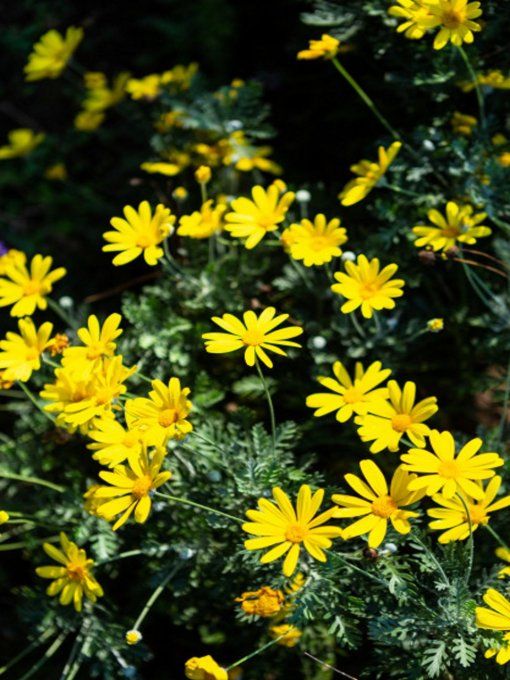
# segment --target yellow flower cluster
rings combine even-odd
[[[159,74],[151,74],[138,79],[132,78],[128,78],[125,88],[126,92],[135,100],[144,100],[151,101],[159,97],[164,90],[169,88],[177,91],[189,89],[190,85],[198,70],[198,64],[192,63],[186,66],[178,65],[169,70]]]

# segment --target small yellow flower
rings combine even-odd
[[[99,128],[105,119],[105,115],[103,112],[95,111],[81,111],[76,116],[74,120],[74,125],[77,130],[84,132],[92,132]]]
[[[454,439],[450,432],[432,430],[429,435],[429,440],[432,451],[421,448],[413,448],[401,457],[405,470],[418,473],[420,476],[408,485],[410,490],[416,490],[425,489],[427,494],[432,496],[440,491],[445,498],[452,498],[456,493],[465,494],[477,500],[482,500],[484,496],[483,490],[475,481],[492,478],[495,474],[494,468],[503,465],[503,460],[496,452],[478,453],[483,443],[480,438],[473,439],[466,443],[457,454]]]
[[[138,398],[126,400],[125,411],[127,424],[130,430],[138,430],[142,435],[145,442],[150,445],[163,446],[171,439],[182,439],[193,430],[192,424],[187,419],[192,408],[192,404],[188,397],[190,390],[187,386],[182,388],[179,378],[171,378],[166,386],[160,379],[152,381],[152,390],[149,394],[149,398]]]
[[[397,32],[404,33],[405,37],[411,39],[418,39],[422,38],[428,29],[437,25],[437,20],[431,15],[429,7],[421,0],[395,0],[398,4],[390,6],[388,13],[393,16],[405,20],[397,28]]]
[[[7,134],[8,144],[0,147],[0,160],[22,157],[29,155],[35,148],[41,144],[45,137],[44,133],[36,133],[32,130],[27,128],[21,128],[12,130]]]
[[[207,184],[211,179],[212,175],[211,168],[205,165],[202,165],[196,170],[194,174],[196,181],[200,184]]]
[[[340,226],[340,219],[334,218],[328,222],[323,214],[318,214],[313,222],[307,219],[302,219],[300,223],[292,223],[282,234],[281,238],[288,243],[288,247],[291,257],[296,260],[302,260],[305,267],[317,266],[329,262],[335,257],[339,257],[342,253],[340,246],[347,241],[347,234],[345,229]]]
[[[228,674],[226,670],[218,665],[218,663],[209,655],[201,657],[194,657],[187,660],[185,666],[185,677],[189,680],[228,680]]]
[[[488,525],[491,513],[510,506],[510,495],[493,502],[503,481],[501,477],[495,475],[484,490],[481,481],[479,485],[483,492],[483,498],[477,501],[468,497],[464,499],[470,514],[468,518],[464,504],[459,497],[455,496],[449,499],[445,498],[441,495],[433,495],[433,501],[442,507],[427,509],[427,514],[435,520],[429,523],[430,529],[444,531],[438,538],[439,543],[445,544],[452,541],[465,540],[470,534],[470,525],[473,532],[480,526]]]
[[[280,624],[278,625],[274,625],[269,628],[269,634],[274,639],[279,639],[277,644],[290,648],[296,646],[303,633],[295,626],[290,624]]]
[[[290,339],[303,334],[303,329],[296,326],[275,329],[289,318],[288,314],[276,315],[275,307],[268,307],[258,316],[251,310],[244,312],[243,321],[231,314],[225,314],[221,317],[213,317],[212,321],[226,332],[214,332],[202,334],[207,352],[217,354],[227,353],[244,348],[244,358],[247,366],[254,366],[257,360],[262,361],[269,369],[274,365],[265,350],[273,352],[282,356],[286,356],[286,352],[280,347],[300,347],[300,345]]]
[[[373,442],[369,449],[371,453],[378,453],[386,448],[390,451],[397,451],[402,437],[407,436],[415,446],[425,446],[425,437],[431,431],[424,422],[437,412],[438,408],[436,397],[429,397],[416,403],[416,386],[414,382],[407,381],[402,390],[395,380],[390,380],[388,384],[389,400],[374,401],[371,405],[370,411],[367,415],[357,416],[354,421],[359,425],[358,434],[363,442]]]
[[[130,630],[126,632],[125,636],[125,640],[128,645],[132,646],[137,644],[141,641],[143,636],[142,635],[140,631],[136,630]]]
[[[142,450],[142,437],[140,432],[124,428],[119,422],[112,418],[107,416],[103,416],[95,421],[93,427],[87,434],[94,441],[86,447],[95,452],[92,457],[102,465],[111,467],[115,467],[126,460],[133,457],[138,458]]]
[[[434,319],[430,319],[427,323],[427,329],[431,332],[436,333],[441,332],[444,328],[444,320],[441,318],[432,318]]]
[[[414,245],[419,248],[426,247],[431,248],[435,251],[445,251],[453,247],[458,243],[471,245],[475,244],[478,238],[489,236],[491,232],[490,228],[481,223],[488,217],[486,213],[475,213],[472,205],[463,205],[449,200],[446,206],[446,212],[444,217],[438,210],[433,209],[428,212],[428,217],[432,225],[416,225],[412,230],[415,235],[419,237],[415,240]]]
[[[169,208],[165,208],[162,204],[158,204],[153,215],[151,207],[147,201],[142,201],[136,211],[131,205],[123,208],[125,218],[113,217],[110,222],[115,231],[108,231],[103,234],[104,239],[109,243],[102,248],[103,252],[122,251],[113,258],[113,265],[118,266],[126,264],[143,254],[145,262],[154,267],[164,254],[164,250],[159,246],[171,233],[176,219]]]
[[[165,176],[175,176],[181,172],[182,168],[179,164],[175,163],[167,162],[145,162],[140,165],[141,169],[150,174],[161,174]]]
[[[284,602],[284,596],[281,590],[275,589],[268,586],[264,586],[255,591],[249,591],[242,593],[241,597],[236,598],[235,601],[241,603],[241,607],[246,614],[267,618],[271,617],[279,613],[283,606]]]
[[[225,218],[228,223],[225,228],[236,238],[246,239],[244,244],[247,249],[252,249],[263,239],[266,234],[277,230],[279,225],[285,218],[288,209],[295,197],[294,192],[288,192],[281,196],[278,188],[273,185],[266,190],[261,186],[255,186],[252,190],[252,200],[243,197],[232,200],[232,212],[227,213]]]
[[[484,601],[490,608],[482,607],[476,607],[476,623],[478,627],[496,631],[510,631],[510,604],[507,598],[493,588],[489,588],[483,596]],[[496,657],[496,662],[501,665],[506,664],[510,659],[510,632],[507,632],[503,637],[503,643],[500,647],[488,649],[485,653],[485,658],[489,658]]]
[[[0,513],[0,525],[7,523],[9,521],[10,517],[7,511],[1,510]]]
[[[112,527],[113,531],[125,524],[133,512],[136,523],[145,523],[150,513],[151,507],[151,492],[158,488],[171,478],[171,472],[161,470],[165,454],[165,449],[157,449],[150,455],[145,448],[137,458],[133,457],[128,459],[128,465],[119,465],[112,471],[101,471],[98,476],[109,485],[98,487],[93,494],[96,499],[105,500],[97,507],[96,514],[109,521],[120,515]]]
[[[365,415],[371,411],[372,404],[378,401],[387,399],[389,393],[387,387],[377,387],[388,378],[391,373],[391,369],[382,369],[381,361],[373,362],[365,371],[360,361],[356,362],[353,379],[349,374],[344,366],[339,360],[333,364],[333,373],[336,378],[326,377],[319,377],[318,381],[322,386],[327,388],[331,392],[316,393],[307,397],[306,406],[317,409],[313,416],[320,417],[337,410],[336,418],[339,422],[343,423],[350,419],[354,414]]]
[[[172,193],[172,197],[177,201],[184,201],[186,200],[188,196],[188,192],[185,187],[181,186],[177,187],[176,187]]]
[[[312,558],[325,563],[327,559],[324,549],[331,548],[333,538],[342,536],[342,531],[339,527],[324,524],[334,516],[335,509],[331,508],[321,514],[317,514],[324,497],[324,489],[319,489],[312,495],[309,485],[302,485],[299,491],[295,510],[288,496],[278,487],[273,488],[274,502],[264,498],[258,499],[258,510],[249,510],[245,513],[250,521],[242,525],[244,531],[258,537],[245,540],[246,550],[258,550],[274,546],[259,559],[261,563],[266,564],[286,555],[283,565],[283,574],[289,578],[295,571],[302,546]]]
[[[39,370],[41,365],[40,357],[50,344],[49,340],[54,326],[49,322],[43,323],[38,330],[30,317],[18,320],[19,334],[8,331],[5,339],[0,342],[0,369],[5,369],[2,373],[3,380],[28,382],[33,372]]]
[[[68,605],[72,602],[76,611],[82,610],[83,595],[92,602],[96,602],[97,598],[103,596],[103,590],[92,574],[93,560],[88,558],[85,551],[69,540],[64,533],[60,533],[60,549],[49,543],[44,543],[43,548],[47,555],[57,562],[60,566],[43,566],[36,569],[37,575],[43,578],[53,579],[47,590],[48,596],[54,596],[60,594],[59,600],[61,605]]]
[[[71,57],[83,38],[83,28],[71,27],[67,28],[65,36],[53,29],[44,34],[34,46],[31,54],[29,55],[28,62],[24,69],[25,77],[26,81],[34,81],[47,78],[54,79],[59,77],[65,68]]]
[[[476,126],[478,121],[474,116],[469,115],[458,112],[454,112],[450,122],[454,133],[459,135],[466,136],[472,136],[473,130]]]
[[[364,199],[372,190],[382,178],[394,160],[402,145],[401,142],[393,142],[388,149],[380,146],[377,153],[379,157],[377,162],[371,161],[365,159],[356,164],[352,165],[350,169],[357,177],[346,184],[340,193],[338,197],[342,205],[346,206],[350,206]]]
[[[470,2],[467,0],[429,0],[427,3],[430,13],[437,23],[436,24],[440,29],[435,38],[433,47],[437,50],[441,49],[450,42],[459,48],[464,43],[471,44],[474,40],[473,32],[477,32],[481,30],[481,25],[474,20],[479,18],[482,14],[481,6],[480,2]]]
[[[347,273],[339,272],[333,274],[338,283],[331,285],[331,291],[347,299],[340,309],[345,315],[359,308],[364,318],[372,318],[373,313],[385,309],[392,310],[395,306],[394,299],[403,295],[403,288],[405,284],[404,280],[391,278],[398,269],[398,265],[394,264],[388,265],[381,270],[378,257],[369,261],[364,254],[358,256],[356,263],[347,260],[344,264]]]
[[[310,60],[322,58],[327,59],[331,59],[335,57],[338,52],[340,41],[327,34],[323,34],[320,40],[309,40],[309,49],[302,50],[297,54],[297,58],[301,60]]]
[[[227,208],[226,205],[219,204],[213,207],[213,200],[208,200],[202,206],[200,211],[196,211],[189,215],[184,215],[179,218],[179,226],[176,233],[181,236],[185,236],[196,239],[205,239],[220,231],[223,227],[222,217]]]
[[[408,491],[408,484],[418,476],[407,473],[401,465],[395,470],[389,489],[385,478],[379,467],[371,460],[367,459],[360,462],[360,468],[365,480],[352,474],[344,475],[346,481],[358,495],[354,496],[341,494],[333,494],[332,498],[333,502],[342,507],[335,509],[334,517],[339,518],[361,517],[343,530],[343,538],[347,540],[361,535],[368,534],[368,546],[376,549],[383,541],[386,535],[389,521],[397,532],[403,534],[409,533],[411,529],[409,519],[419,516],[418,513],[402,509],[415,503],[423,497],[424,491]]]
[[[158,97],[161,93],[161,76],[156,74],[151,74],[140,79],[131,78],[127,82],[125,89],[132,99],[137,100],[144,99],[142,100],[151,101]]]
[[[19,262],[7,267],[3,277],[0,277],[0,307],[13,305],[10,314],[17,317],[29,316],[33,314],[37,308],[43,310],[47,308],[46,296],[52,291],[53,284],[66,275],[66,270],[61,267],[51,271],[52,257],[36,254],[33,258],[28,269],[25,263]]]
[[[101,325],[96,315],[89,315],[86,327],[78,328],[77,335],[83,345],[70,347],[64,351],[62,366],[71,367],[76,371],[81,370],[88,372],[93,370],[101,359],[113,357],[117,346],[115,341],[124,331],[119,327],[122,320],[121,314],[113,313]]]
[[[500,166],[505,168],[510,167],[510,151],[507,151],[502,153],[497,157],[497,161]]]

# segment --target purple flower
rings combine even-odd
[[[9,250],[9,249],[1,240],[0,242],[0,257],[6,254]]]

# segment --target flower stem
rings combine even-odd
[[[475,89],[479,107],[481,127],[484,131],[486,127],[485,108],[483,94],[477,79],[476,74],[469,58],[462,46],[456,46],[469,74]]]
[[[276,457],[276,427],[274,407],[268,386],[258,360],[256,357],[255,361],[255,365],[265,393],[268,404],[271,426],[272,441],[273,453],[273,457]]]
[[[24,476],[0,470],[0,478],[6,479],[10,479],[15,481],[42,486],[49,488],[59,493],[65,493],[65,488],[48,481],[35,477],[28,476]]]
[[[37,400],[29,388],[22,382],[18,380],[18,384],[32,403],[33,403],[40,412],[54,424],[55,424],[55,419],[48,413],[44,409]]]
[[[322,666],[327,669],[332,671],[337,674],[349,679],[350,680],[359,680],[351,675],[346,673],[323,661],[306,651],[304,651],[303,654]]]
[[[0,668],[0,676],[4,674],[8,670],[19,661],[29,654],[35,649],[45,643],[44,642],[55,634],[55,628],[47,628],[39,637],[39,638],[33,641],[28,645],[18,654],[13,658],[5,665]]]
[[[177,502],[195,507],[204,511],[222,516],[239,523],[243,523],[244,520],[224,512],[185,498],[178,497],[168,494],[156,491],[155,490],[154,495],[165,498],[172,501]]]
[[[500,536],[489,524],[484,525],[484,526],[487,530],[496,540],[501,546],[502,547],[510,551],[510,547]]]
[[[414,198],[420,198],[423,196],[416,192],[410,190],[404,189],[395,185],[385,182],[379,186],[384,187],[396,193],[397,193],[413,197]]]
[[[412,539],[419,544],[431,559],[433,561],[445,584],[446,585],[451,586],[450,581],[445,572],[442,566],[431,549],[425,544],[417,534],[413,534]]]
[[[498,440],[501,446],[503,439],[507,417],[510,394],[510,361],[509,359],[507,370],[505,384],[505,389],[503,407],[500,420],[498,431]]]
[[[140,626],[148,614],[151,608],[159,597],[172,577],[174,576],[180,567],[180,564],[175,567],[169,572],[157,587],[151,595],[145,604],[140,614],[133,625],[133,630],[139,630]]]
[[[360,337],[364,338],[366,336],[365,332],[356,317],[356,313],[354,311],[350,314],[350,318],[352,322],[355,329]]]
[[[247,661],[256,656],[275,644],[279,642],[285,635],[285,633],[267,643],[253,652],[243,657],[230,665],[225,669],[227,672]]]
[[[386,588],[388,586],[387,582],[360,568],[350,562],[346,560],[338,553],[332,552],[326,549],[326,552],[343,564],[345,566],[364,575],[366,577],[382,585]]]
[[[31,667],[29,671],[22,676],[19,680],[27,680],[35,675],[40,669],[58,650],[62,646],[69,632],[63,631],[54,641],[48,648],[41,659],[35,664]]]
[[[67,324],[69,328],[73,329],[77,329],[77,324],[55,301],[50,298],[47,298],[48,305],[53,312],[58,316]]]
[[[470,578],[473,565],[474,557],[474,547],[473,532],[471,516],[469,510],[468,506],[463,496],[460,492],[457,492],[457,496],[458,496],[464,508],[469,528],[468,548],[469,552],[468,559],[468,567],[466,572],[465,579],[466,584],[468,583]]]

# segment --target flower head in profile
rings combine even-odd
[[[193,657],[187,660],[185,664],[185,677],[189,680],[228,680],[228,674],[226,670],[220,666],[210,655],[207,655],[202,657]]]
[[[347,241],[346,230],[340,226],[340,219],[334,218],[328,222],[323,214],[318,214],[313,222],[305,218],[299,223],[292,223],[282,234],[282,240],[289,243],[288,249],[292,258],[296,260],[302,260],[304,265],[308,267],[319,265],[329,262],[335,257],[339,257],[342,253],[340,246]]]
[[[126,421],[130,430],[136,430],[140,432],[145,442],[150,445],[163,446],[171,439],[182,439],[193,430],[192,424],[187,419],[192,408],[192,404],[188,397],[191,390],[187,387],[182,387],[179,379],[174,377],[169,380],[167,385],[160,380],[152,381],[152,390],[147,398],[141,397],[127,400],[125,406]]]
[[[446,204],[446,211],[444,216],[437,210],[433,209],[428,212],[428,218],[432,224],[414,226],[413,233],[418,237],[413,244],[420,248],[425,247],[437,251],[446,251],[458,244],[466,244],[471,245],[475,244],[478,238],[489,236],[491,232],[490,228],[482,224],[487,217],[487,213],[475,213],[472,205],[464,205],[451,201]]]
[[[279,644],[286,647],[291,648],[297,645],[302,635],[302,631],[292,624],[284,624],[272,625],[269,629],[269,633],[271,638],[276,640],[277,638]]]
[[[340,41],[327,34],[323,34],[320,40],[310,40],[308,49],[302,50],[298,53],[297,58],[301,60],[310,60],[322,58],[327,59],[331,59],[335,57],[338,52]]]
[[[7,145],[0,146],[0,160],[22,157],[29,155],[35,148],[41,144],[45,137],[44,133],[36,133],[32,130],[27,128],[19,128],[10,131],[7,135],[8,142]]]
[[[133,457],[138,458],[142,450],[142,435],[140,431],[126,429],[116,420],[106,415],[95,420],[93,427],[87,434],[93,442],[87,445],[88,449],[95,452],[92,457],[102,465],[110,467],[114,467],[128,459]]]
[[[286,555],[283,565],[283,574],[289,578],[295,571],[302,547],[314,559],[323,562],[327,559],[324,550],[331,547],[333,538],[342,536],[342,531],[339,527],[325,524],[333,517],[334,509],[317,514],[324,497],[324,489],[319,489],[312,495],[309,485],[302,485],[299,491],[295,509],[286,493],[278,487],[273,488],[274,502],[264,498],[258,499],[258,510],[248,510],[246,514],[250,522],[243,524],[243,530],[258,537],[245,540],[246,550],[258,550],[272,547],[260,559],[261,563],[266,564]]]
[[[421,0],[396,0],[397,4],[393,5],[388,9],[388,14],[404,21],[397,26],[397,32],[404,33],[405,37],[411,39],[418,39],[422,38],[429,28],[432,28],[437,25],[437,20],[433,17],[427,4]]]
[[[498,454],[493,452],[483,453],[478,453],[483,443],[481,439],[477,438],[471,440],[464,445],[457,454],[454,439],[450,432],[432,430],[429,435],[429,439],[431,451],[421,448],[413,448],[401,457],[405,469],[419,474],[418,478],[412,481],[409,486],[409,490],[418,490],[425,489],[427,494],[432,496],[440,491],[445,498],[451,498],[457,493],[463,494],[481,501],[485,496],[482,487],[478,484],[478,480],[489,479],[495,476],[494,468],[501,466],[504,462]]]
[[[345,480],[358,495],[333,494],[332,499],[340,507],[335,510],[334,517],[339,518],[360,518],[343,530],[343,536],[345,540],[362,535],[368,534],[368,545],[372,548],[377,548],[385,538],[389,521],[398,533],[407,534],[411,529],[410,519],[418,516],[417,512],[402,509],[413,504],[423,497],[425,491],[408,491],[408,483],[415,479],[416,475],[410,474],[400,466],[395,470],[389,487],[383,474],[380,469],[372,460],[367,459],[360,462],[360,468],[364,479],[350,473],[345,475]]]
[[[244,612],[249,615],[267,618],[274,616],[279,613],[283,606],[285,598],[282,591],[268,586],[263,586],[255,591],[249,591],[245,592],[234,601],[241,603],[241,607]]]
[[[28,268],[25,263],[20,262],[7,267],[4,275],[0,279],[0,307],[13,305],[10,314],[17,317],[29,316],[33,314],[37,308],[43,310],[47,308],[46,296],[50,294],[54,283],[66,275],[66,270],[62,267],[51,270],[53,260],[50,256],[44,257],[37,253],[33,258]]]
[[[109,243],[102,248],[103,252],[110,252],[121,251],[113,258],[113,264],[117,266],[126,264],[143,254],[144,260],[148,265],[153,266],[163,257],[164,252],[160,245],[171,233],[176,219],[169,208],[165,208],[162,204],[158,204],[153,214],[150,204],[146,201],[142,201],[136,211],[131,205],[124,208],[124,218],[113,217],[110,222],[115,231],[108,231],[103,234],[104,239]]]
[[[306,406],[317,409],[314,414],[318,418],[336,410],[336,419],[342,423],[350,419],[353,414],[364,415],[370,412],[372,403],[388,398],[388,388],[379,386],[391,375],[391,369],[382,369],[381,361],[373,362],[365,371],[361,362],[356,362],[352,379],[344,366],[340,361],[336,361],[333,365],[334,378],[330,377],[319,377],[318,382],[330,391],[308,395],[306,402]]]
[[[83,38],[83,29],[71,26],[67,28],[65,35],[53,29],[44,34],[34,46],[24,70],[26,81],[34,81],[48,78],[54,79],[59,77],[65,68],[70,59]]]
[[[397,451],[402,437],[408,437],[414,445],[423,447],[425,443],[425,437],[430,431],[429,427],[424,422],[437,412],[438,408],[436,397],[428,397],[420,401],[416,402],[416,384],[408,380],[402,389],[395,380],[389,380],[388,385],[388,400],[379,400],[371,405],[370,414],[359,416],[354,421],[359,425],[358,434],[363,442],[371,442],[370,453],[378,453],[383,450]]]
[[[404,280],[392,278],[398,269],[398,264],[389,264],[381,270],[378,257],[369,261],[365,255],[361,254],[357,257],[357,262],[345,261],[346,273],[340,272],[335,273],[334,277],[338,283],[331,285],[331,291],[347,299],[340,310],[345,314],[350,313],[360,307],[364,318],[371,318],[374,312],[386,309],[390,310],[395,307],[394,299],[403,295],[403,288],[405,284]]]
[[[439,507],[428,509],[427,514],[434,520],[429,523],[430,530],[439,530],[443,532],[438,539],[439,543],[445,544],[454,541],[465,540],[470,534],[470,526],[472,531],[489,523],[491,513],[510,506],[510,496],[506,496],[495,501],[496,496],[502,483],[502,477],[496,476],[490,480],[485,490],[480,482],[479,486],[483,491],[483,498],[477,500],[467,497],[464,504],[458,496],[447,499],[440,494],[433,496],[433,500]],[[466,512],[465,504],[469,512],[469,517]]]
[[[117,346],[115,341],[123,332],[119,326],[122,320],[121,314],[113,313],[107,317],[102,326],[96,315],[89,315],[86,326],[78,329],[77,334],[83,345],[70,347],[64,351],[62,365],[72,367],[76,370],[81,370],[88,372],[93,370],[101,359],[113,357]]]
[[[47,589],[47,595],[52,596],[59,595],[60,604],[65,605],[73,604],[76,611],[81,611],[84,596],[94,603],[99,597],[103,596],[103,590],[93,575],[92,570],[94,563],[92,559],[88,558],[86,552],[68,539],[65,533],[60,533],[60,548],[56,547],[50,543],[44,543],[43,548],[46,554],[58,563],[58,566],[43,566],[36,569],[37,576],[52,580]]]
[[[213,200],[208,200],[202,206],[200,211],[196,211],[189,215],[184,215],[180,217],[177,232],[178,236],[185,236],[196,239],[205,239],[220,231],[223,227],[222,217],[227,208],[225,204],[218,204],[213,207]]]
[[[460,47],[464,43],[471,44],[474,40],[473,33],[481,30],[481,26],[476,20],[482,16],[481,2],[469,2],[469,0],[425,0],[424,4],[428,7],[434,21],[439,30],[435,37],[433,47],[437,50],[441,49],[450,42],[455,46]]]
[[[497,631],[510,631],[510,602],[506,597],[493,588],[489,588],[483,596],[483,600],[488,607],[476,607],[476,623],[479,628],[487,629]],[[491,658],[495,657],[496,662],[501,665],[506,664],[510,659],[510,632],[506,632],[503,638],[503,642],[501,646],[497,648],[490,648],[485,653],[485,658]]]
[[[202,334],[205,341],[206,352],[220,354],[244,349],[244,358],[247,366],[254,366],[257,360],[262,361],[268,368],[272,368],[273,364],[266,352],[270,351],[285,357],[286,353],[281,347],[300,347],[299,343],[289,340],[303,334],[303,329],[296,326],[289,326],[278,329],[276,328],[289,318],[288,314],[277,315],[274,307],[268,307],[258,316],[251,310],[244,312],[242,320],[231,314],[225,314],[221,317],[213,317],[212,321],[226,332],[213,332]]]
[[[244,244],[247,249],[252,249],[263,239],[266,234],[277,230],[280,223],[284,220],[289,207],[294,199],[294,192],[286,192],[281,196],[277,186],[272,185],[266,190],[261,186],[252,187],[252,200],[242,197],[233,200],[231,206],[233,211],[226,214],[225,218],[227,223],[225,228],[235,238],[245,239]]]
[[[382,178],[394,160],[402,145],[401,142],[393,142],[388,149],[380,146],[378,150],[378,161],[361,160],[359,163],[352,165],[350,169],[357,177],[349,182],[342,190],[338,197],[342,205],[346,206],[350,206],[364,199],[372,190]]]
[[[0,369],[6,369],[2,371],[4,380],[20,381],[24,382],[28,381],[33,371],[39,370],[41,365],[40,358],[42,354],[49,346],[53,325],[49,322],[43,323],[38,330],[30,318],[18,320],[19,334],[8,331],[4,340],[0,341]]]
[[[158,448],[150,454],[145,447],[137,457],[129,457],[127,465],[119,465],[112,471],[100,471],[99,476],[107,485],[96,488],[93,493],[94,498],[101,501],[96,510],[96,515],[112,522],[117,517],[112,528],[114,532],[126,522],[134,512],[135,523],[145,523],[151,511],[151,493],[165,483],[171,478],[171,471],[161,471],[162,464],[165,456],[165,449]]]
[[[473,131],[477,124],[477,119],[473,116],[455,111],[452,117],[450,122],[454,133],[459,135],[468,137],[472,135]]]

